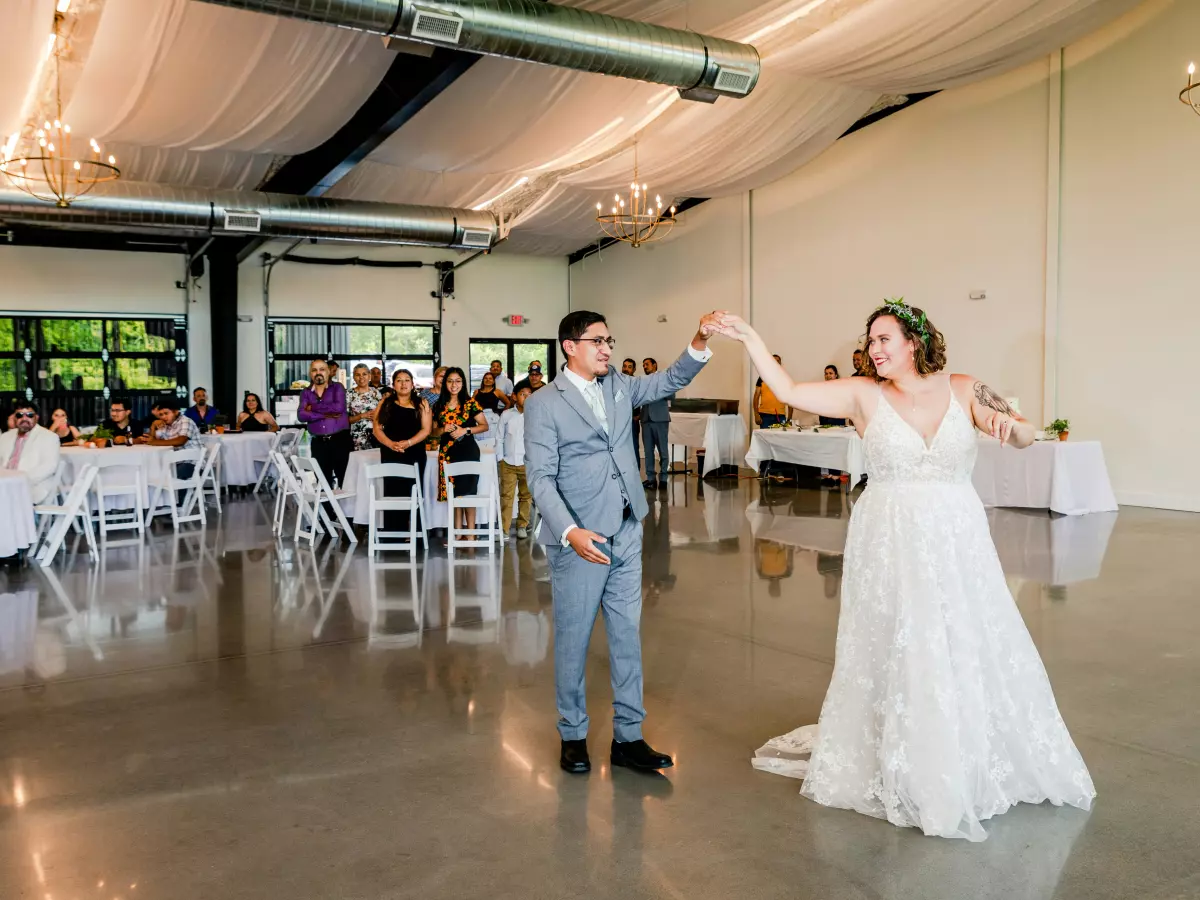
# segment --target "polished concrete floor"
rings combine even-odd
[[[373,566],[362,552],[273,541],[267,500],[235,500],[205,532],[159,534],[142,545],[107,547],[98,566],[74,557],[48,571],[25,569],[0,574],[0,898],[198,900],[257,898],[862,898],[1200,898],[1200,736],[1195,709],[1200,670],[1200,516],[1136,509],[1072,520],[1004,510],[992,513],[992,525],[1012,590],[1048,668],[1058,701],[1099,788],[1094,811],[1021,806],[989,824],[990,840],[980,844],[934,839],[850,812],[827,810],[798,796],[798,783],[752,769],[748,759],[764,739],[816,719],[831,671],[848,500],[844,494],[743,483],[719,488],[678,479],[647,521],[644,634],[649,739],[679,761],[665,777],[600,766],[588,777],[569,777],[557,769],[550,604],[544,557],[523,541],[492,557],[433,552],[414,570],[398,558]],[[598,633],[589,673],[593,759],[601,761],[610,736],[606,656]]]

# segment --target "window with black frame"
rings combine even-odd
[[[356,322],[352,324],[314,320],[270,319],[268,323],[268,357],[271,404],[274,412],[280,398],[299,395],[309,383],[309,366],[314,359],[334,359],[339,365],[349,386],[354,367],[360,363],[381,370],[384,383],[390,383],[393,372],[402,368],[412,372],[417,387],[431,387],[433,372],[440,360],[440,329],[435,322]]]
[[[148,420],[153,403],[165,396],[176,398],[184,405],[187,395],[187,323],[184,317],[123,317],[117,318],[0,314],[0,403],[7,411],[16,400],[31,400],[38,407],[41,422],[48,425],[53,409],[64,408],[70,422],[78,427],[90,427],[108,416],[109,401],[117,396],[132,400],[134,419]]]

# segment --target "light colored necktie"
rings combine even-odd
[[[607,419],[602,392],[602,387],[598,381],[593,380],[588,386],[588,388],[584,393],[589,404],[606,434],[608,433]]]

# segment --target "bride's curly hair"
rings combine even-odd
[[[913,361],[917,372],[923,376],[943,370],[947,364],[945,339],[942,334],[929,320],[922,309],[910,306],[902,298],[885,301],[884,305],[875,310],[867,320],[864,342],[863,374],[882,382],[869,352],[871,327],[876,320],[888,315],[897,321],[905,338],[914,341]]]

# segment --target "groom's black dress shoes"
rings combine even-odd
[[[620,742],[613,740],[611,747],[611,765],[650,771],[654,771],[672,767],[674,763],[670,756],[657,752],[643,740],[639,740],[628,742]]]
[[[573,774],[583,774],[590,771],[591,765],[586,740],[563,740],[560,759],[560,765],[563,770]]]

